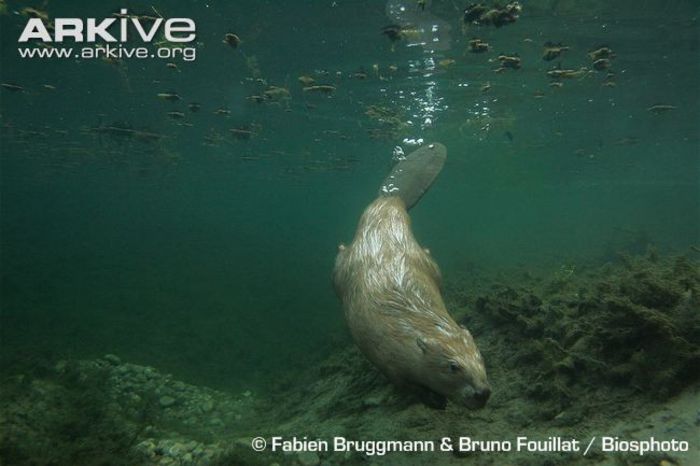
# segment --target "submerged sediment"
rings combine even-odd
[[[426,464],[525,465],[557,464],[686,465],[698,464],[700,452],[692,440],[700,436],[700,385],[697,372],[700,340],[700,275],[697,262],[685,257],[661,257],[653,251],[643,256],[628,257],[600,266],[566,266],[553,271],[521,270],[491,274],[483,271],[446,283],[445,297],[456,318],[467,324],[478,341],[492,377],[493,395],[485,409],[473,412],[451,404],[444,410],[432,409],[391,386],[350,343],[304,374],[295,374],[297,383],[273,388],[273,394],[228,393],[184,383],[153,368],[126,363],[111,355],[88,361],[56,361],[20,373],[4,374],[0,386],[0,454],[5,464],[284,465]],[[308,452],[306,448],[270,452],[273,437],[284,443],[296,437],[327,443],[328,448]],[[581,454],[593,437],[622,445],[660,445],[646,453],[606,451],[599,439],[593,442],[587,456]],[[664,451],[662,446],[689,440],[688,451]],[[257,453],[251,446],[257,436],[267,441],[265,450]],[[440,445],[473,446],[444,451]],[[347,448],[334,448],[342,441]]]

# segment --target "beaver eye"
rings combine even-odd
[[[454,373],[458,372],[461,368],[456,362],[452,361],[449,364],[449,368],[450,372]]]

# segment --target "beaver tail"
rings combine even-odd
[[[379,191],[379,196],[398,196],[403,200],[407,210],[414,206],[426,192],[440,172],[446,159],[446,147],[439,143],[430,143],[419,148],[397,163],[382,184]]]

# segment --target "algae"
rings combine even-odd
[[[553,436],[583,439],[595,435],[619,435],[624,438],[647,438],[651,435],[691,439],[698,433],[700,390],[697,371],[700,336],[700,276],[697,263],[685,257],[666,257],[651,249],[644,256],[622,256],[605,265],[567,264],[546,270],[519,269],[494,273],[468,266],[445,285],[445,298],[455,317],[472,331],[484,356],[494,392],[486,408],[475,412],[450,404],[444,409],[433,409],[411,394],[396,389],[362,356],[347,337],[325,361],[301,374],[280,374],[269,395],[226,393],[184,383],[152,368],[123,363],[114,354],[90,361],[33,361],[31,372],[20,366],[5,366],[4,373],[14,373],[0,380],[0,457],[8,464],[268,465],[272,464],[395,465],[452,464],[585,465],[692,465],[699,453],[638,455],[592,451],[584,458],[580,453],[472,452],[368,455],[358,452],[320,452],[318,456],[251,451],[252,437],[302,437],[328,439],[339,436],[355,440],[439,440],[444,437],[513,440],[520,434],[537,440]]]

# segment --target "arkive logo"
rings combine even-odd
[[[97,18],[54,18],[53,27],[47,27],[42,18],[38,17],[29,18],[22,33],[17,42],[24,43],[36,39],[46,42],[56,42],[60,43],[69,37],[77,43],[93,43],[99,40],[109,43],[126,43],[134,32],[144,43],[149,43],[155,38],[161,27],[166,40],[173,43],[185,43],[192,42],[196,37],[196,24],[191,18],[150,18],[144,21],[139,16],[129,16],[126,9],[120,9],[119,18],[105,18],[98,22]],[[118,23],[118,33],[110,31]],[[53,31],[53,38],[50,32]]]
[[[195,61],[197,48],[191,45],[196,38],[196,23],[190,18],[168,18],[130,14],[123,8],[109,17],[100,19],[92,18],[54,18],[51,22],[46,15],[37,15],[29,18],[18,40],[21,46],[17,49],[22,58],[103,59],[112,61],[127,58],[143,59],[148,58],[172,59],[179,58],[186,61]],[[30,47],[29,42],[37,43],[45,47]],[[154,48],[149,50],[146,46],[152,43]]]

